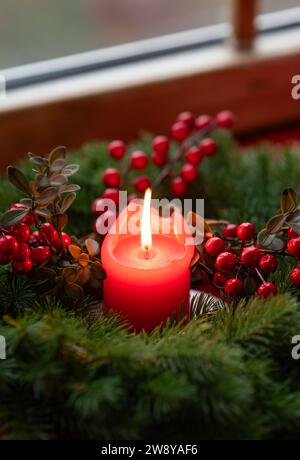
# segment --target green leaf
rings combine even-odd
[[[22,172],[17,168],[12,166],[8,166],[7,169],[7,176],[9,180],[17,189],[30,196],[31,195],[31,191],[30,184],[28,180]]]
[[[54,149],[53,149],[49,155],[49,164],[52,165],[56,160],[60,159],[64,160],[66,156],[66,148],[63,146],[59,146]]]
[[[66,196],[63,202],[61,207],[61,211],[63,214],[67,212],[67,211],[71,206],[75,200],[76,198],[76,194],[73,192]]]
[[[287,214],[279,214],[274,216],[267,222],[266,227],[266,231],[271,234],[275,234],[279,232],[281,230],[285,223],[287,218]]]
[[[291,212],[295,210],[297,205],[297,198],[296,193],[293,189],[289,187],[282,192],[281,199],[281,211],[282,213],[286,213]]]
[[[258,233],[257,240],[260,247],[265,248],[269,247],[272,243],[272,242],[275,237],[275,235],[269,234],[265,228]]]
[[[30,209],[10,209],[3,214],[0,219],[0,225],[5,228],[16,224],[22,220],[28,213]]]

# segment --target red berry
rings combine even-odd
[[[61,238],[63,246],[64,247],[66,248],[72,243],[70,235],[64,232],[61,233]],[[52,244],[53,248],[57,251],[60,251],[61,249],[61,243],[58,233],[56,239],[52,239]]]
[[[181,121],[179,121],[172,125],[171,130],[171,135],[176,141],[180,142],[184,140],[188,136],[189,130],[187,124]]]
[[[17,254],[19,246],[18,242],[16,238],[10,235],[5,235],[0,238],[0,253],[4,256],[9,257],[13,257]]]
[[[108,207],[104,205],[104,200],[101,198],[96,198],[92,204],[91,208],[92,212],[95,216],[98,216],[102,214],[107,208]]]
[[[187,111],[188,112],[183,112],[178,115],[176,119],[177,122],[184,122],[191,130],[194,126],[195,122],[195,118],[192,113]]]
[[[147,166],[148,162],[148,158],[144,151],[136,151],[131,154],[130,163],[131,161],[131,167],[134,169],[143,169]]]
[[[150,187],[150,181],[148,177],[146,176],[139,176],[134,179],[133,184],[137,192],[143,193],[146,189]]]
[[[12,258],[13,257],[4,256],[4,255],[0,253],[0,265],[6,265],[11,262]]]
[[[165,164],[167,160],[167,157],[162,155],[155,151],[154,151],[151,156],[152,160],[153,163],[158,166],[161,166]]]
[[[288,227],[288,239],[298,238],[296,237],[300,236],[290,227]]]
[[[202,156],[214,156],[217,151],[217,146],[216,142],[212,139],[208,138],[204,138],[200,143],[199,148]]]
[[[292,255],[298,259],[299,257],[300,259],[300,237],[296,237],[298,238],[294,238],[288,241],[287,246],[288,252]]]
[[[197,166],[201,162],[202,158],[199,148],[195,147],[191,147],[185,154],[185,158],[187,162],[193,165]]]
[[[105,189],[102,195],[102,199],[109,199],[113,201],[117,206],[119,202],[119,192],[117,189],[113,188],[108,188],[106,189]]]
[[[228,272],[229,272],[233,271],[237,264],[237,259],[235,255],[229,252],[224,252],[220,254],[219,254],[216,260],[216,268],[221,271]]]
[[[276,271],[278,263],[277,264],[277,259],[273,255],[267,254],[262,256],[259,262],[259,267],[265,274],[269,274],[275,271]]]
[[[20,262],[30,258],[31,252],[29,245],[22,242],[18,244],[20,245],[19,246],[18,252],[13,259],[19,262]]]
[[[186,182],[181,178],[183,177],[175,177],[171,182],[171,189],[173,193],[177,196],[184,196],[187,191],[187,186]]]
[[[224,289],[225,293],[231,296],[241,296],[243,292],[244,288],[244,285],[242,281],[237,278],[230,278],[226,283]]]
[[[220,253],[224,252],[226,248],[226,244],[225,243],[221,238],[217,237],[213,237],[209,239],[208,239],[205,244],[205,249],[207,253],[211,256],[215,257],[219,255]]]
[[[114,168],[107,168],[104,172],[102,178],[102,179],[106,186],[115,188],[119,186],[120,182],[120,174],[118,170]]]
[[[166,156],[168,152],[169,146],[169,141],[167,137],[165,136],[158,136],[154,138],[152,144],[153,150],[160,155]]]
[[[212,118],[208,115],[202,115],[198,117],[197,117],[195,121],[195,126],[197,130],[201,130],[209,127],[209,126],[212,122]]]
[[[52,224],[48,223],[43,223],[40,229],[39,236],[41,241],[46,244],[51,244],[54,239],[58,238],[58,233],[54,226]]]
[[[21,203],[14,203],[10,205],[10,209],[27,209],[29,208],[25,205]]]
[[[228,224],[227,226],[222,229],[222,235],[226,238],[235,238],[237,235],[237,226],[233,224]]]
[[[183,165],[180,171],[180,174],[183,180],[188,183],[193,182],[195,182],[198,176],[198,169],[193,165],[189,163],[187,163]]]
[[[119,160],[123,157],[126,151],[126,146],[124,142],[120,140],[113,140],[108,146],[108,151],[111,156],[116,159]]]
[[[20,242],[25,242],[29,239],[30,235],[30,231],[29,226],[22,222],[20,222],[15,225],[11,227],[8,228],[8,230],[12,236],[13,236]]]
[[[247,267],[257,267],[260,259],[261,257],[261,252],[259,248],[252,246],[246,248],[242,251],[241,258],[242,263]]]
[[[29,258],[26,259],[22,261],[14,261],[12,265],[13,269],[17,272],[21,274],[23,274],[27,273],[31,271],[33,266],[32,260]]]
[[[227,275],[223,273],[219,272],[215,272],[213,278],[213,282],[217,288],[223,288],[225,285],[228,279],[229,279]]]
[[[266,298],[272,295],[276,295],[277,293],[277,289],[274,283],[268,282],[264,282],[266,283],[261,284],[258,289],[257,292],[260,298],[261,297]]]
[[[39,231],[34,231],[31,235],[28,241],[28,244],[31,246],[36,246],[40,244],[41,244],[40,236]]]
[[[230,129],[233,127],[234,123],[234,116],[232,112],[230,111],[225,110],[218,113],[216,117],[216,123],[218,127],[227,128],[225,129]]]
[[[31,251],[31,256],[32,260],[35,264],[39,265],[50,260],[52,256],[51,257],[51,252],[49,247],[47,246],[39,246],[37,247],[33,247]]]
[[[248,222],[247,222],[240,224],[237,228],[237,236],[240,240],[244,241],[253,239],[255,235],[256,231],[256,230],[253,224]]]
[[[290,278],[295,287],[299,287],[300,285],[300,268],[295,268],[291,271],[290,276]]]

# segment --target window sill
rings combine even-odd
[[[300,104],[291,98],[291,79],[293,74],[299,74],[299,65],[300,50],[299,39],[300,27],[288,30],[259,36],[252,51],[240,52],[227,45],[210,47],[114,68],[9,91],[5,100],[0,100],[1,139],[7,147],[5,154],[15,156],[27,150],[45,151],[57,144],[65,144],[73,149],[86,141],[102,138],[122,137],[126,139],[135,136],[140,129],[161,132],[166,131],[177,112],[185,109],[200,113],[213,113],[224,108],[232,109],[237,115],[239,121],[237,127],[238,132],[247,132],[272,125],[291,121],[300,116]]]

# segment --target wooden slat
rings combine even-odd
[[[255,18],[257,10],[257,0],[232,0],[232,27],[233,41],[236,46],[241,49],[246,49],[252,46],[256,31],[255,30]]]

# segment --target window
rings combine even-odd
[[[1,0],[0,31],[1,54],[0,67],[2,69],[102,48],[187,30],[224,22],[228,19],[228,6],[227,1],[221,0],[21,0]]]

